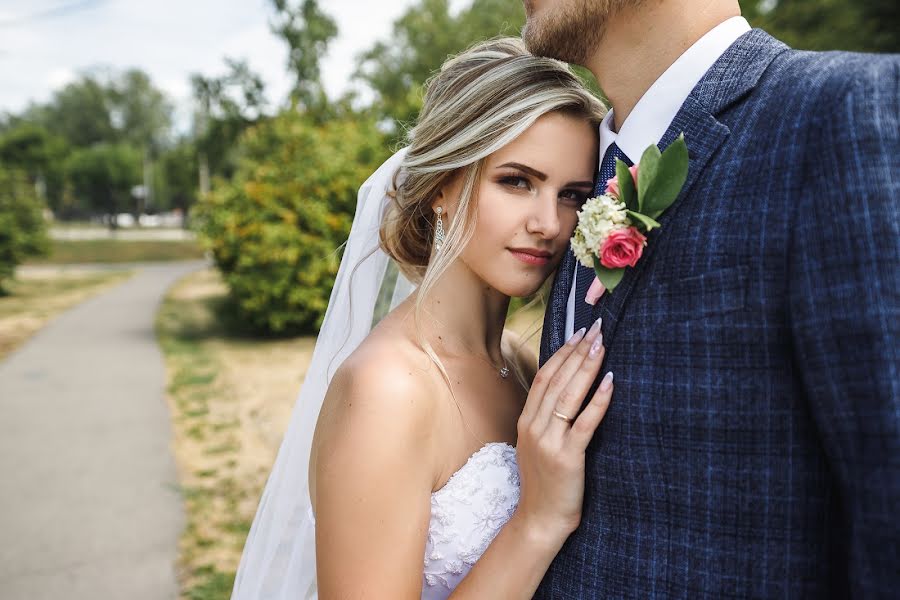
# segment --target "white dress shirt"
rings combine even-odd
[[[613,110],[609,112],[600,125],[599,157],[601,161],[610,145],[615,142],[632,163],[637,163],[648,146],[659,142],[694,87],[712,66],[736,40],[752,28],[744,17],[732,17],[718,25],[698,40],[679,57],[653,84],[640,99],[621,127],[619,132],[614,131]],[[569,338],[574,330],[574,314],[576,295],[576,277],[573,276],[566,312],[565,339]]]

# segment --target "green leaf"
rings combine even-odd
[[[661,155],[658,161],[655,175],[645,188],[642,182],[639,187],[641,191],[640,202],[642,208],[641,212],[655,219],[674,203],[686,181],[688,170],[688,149],[682,133]],[[643,181],[644,166],[642,161],[639,175]]]
[[[650,145],[644,152],[639,162],[638,179],[638,208],[636,212],[644,214],[649,214],[645,207],[647,195],[647,191],[656,177],[660,158],[660,152],[656,145]]]
[[[635,221],[637,226],[645,232],[649,232],[653,229],[660,227],[659,223],[650,217],[634,211],[628,210],[627,213],[630,218]]]
[[[616,161],[616,174],[620,195],[620,201],[624,203],[629,210],[638,210],[638,196],[632,176],[626,163],[617,158]]]
[[[604,267],[600,261],[595,255],[594,260],[594,269],[596,275],[610,294],[621,281],[624,275],[625,268],[611,269]]]

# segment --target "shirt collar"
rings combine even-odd
[[[658,143],[693,89],[703,76],[734,42],[745,33],[752,29],[744,17],[732,17],[715,27],[698,40],[689,48],[658,78],[637,103],[617,134],[613,129],[613,110],[609,112],[600,124],[600,160],[614,141],[633,163],[637,163],[646,148],[652,144]]]

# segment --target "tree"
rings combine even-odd
[[[900,52],[900,3],[892,0],[740,0],[742,11],[753,25],[762,28],[795,48],[815,50],[842,50],[888,52]]]
[[[307,110],[314,112],[328,103],[321,82],[320,63],[328,48],[329,44],[338,33],[337,25],[333,19],[320,10],[316,0],[301,0],[299,6],[295,6],[288,0],[271,0],[277,14],[271,25],[272,31],[286,42],[289,47],[288,69],[294,74],[294,84],[291,93],[292,103],[300,105]]]
[[[157,178],[159,182],[157,189],[158,206],[163,209],[178,208],[186,215],[188,210],[194,203],[197,196],[198,185],[197,174],[199,169],[197,147],[193,140],[189,138],[182,138],[162,153],[157,164],[158,171]]]
[[[502,35],[518,36],[525,21],[523,5],[520,0],[474,0],[470,7],[452,15],[448,0],[421,0],[395,22],[389,41],[378,42],[362,56],[356,72],[356,77],[366,82],[376,93],[375,109],[383,117],[392,119],[401,124],[408,124],[414,121],[422,105],[422,86],[449,56],[459,53],[478,41]]]
[[[226,58],[227,74],[215,77],[207,77],[197,73],[190,77],[196,108],[194,119],[194,136],[197,150],[198,178],[201,197],[209,192],[209,181],[212,176],[230,177],[234,169],[234,147],[239,137],[245,129],[262,118],[264,109],[267,104],[264,84],[260,76],[252,71],[246,61]]]
[[[167,144],[171,123],[172,106],[164,94],[154,87],[149,77],[143,71],[132,69],[120,73],[99,69],[84,74],[55,93],[51,101],[43,105],[32,105],[19,117],[9,119],[6,134],[0,141],[0,155],[7,147],[6,161],[11,160],[25,170],[46,192],[47,201],[58,214],[81,214],[101,207],[124,206],[127,202],[117,187],[123,183],[116,183],[110,189],[110,177],[122,171],[121,166],[131,163],[134,155],[138,156],[138,177],[128,185],[152,184],[154,170],[153,161]],[[110,148],[120,149],[126,154],[117,159],[109,155]],[[108,190],[101,198],[85,195],[98,190]],[[66,176],[75,174],[77,181],[67,181]],[[88,181],[94,175],[102,178],[97,181]]]
[[[49,249],[49,242],[42,210],[43,206],[26,174],[20,170],[7,168],[0,166],[0,295],[6,295],[8,291],[5,285],[14,274],[16,266],[28,257],[46,254]]]
[[[130,69],[110,82],[108,90],[113,121],[120,133],[118,139],[128,142],[137,147],[145,148],[155,155],[166,142],[172,125],[173,106],[164,93],[156,88],[147,74],[137,69]]]
[[[65,182],[64,161],[69,148],[64,139],[49,132],[44,126],[26,121],[17,120],[0,135],[0,165],[21,170],[26,174],[30,182],[34,185],[40,199],[45,202],[57,213],[61,207],[61,200]]]
[[[84,199],[86,207],[96,212],[101,212],[112,215],[133,209],[131,198],[131,189],[142,182],[142,158],[141,151],[130,145],[123,143],[116,144],[100,143],[89,147],[76,149],[71,153],[66,162],[67,176],[76,195]]]
[[[120,135],[113,121],[112,101],[109,87],[94,75],[88,73],[55,93],[51,101],[45,105],[32,105],[23,116],[25,120],[42,125],[51,132],[65,139],[71,147],[86,147],[96,143],[119,141]]]
[[[121,73],[107,70],[96,69],[84,74],[58,91],[47,104],[30,106],[22,116],[23,120],[42,125],[52,133],[64,138],[71,147],[86,147],[98,143],[115,143],[126,141],[137,146],[155,148],[163,143],[171,126],[172,105],[163,93],[155,87],[147,74],[135,68]]]

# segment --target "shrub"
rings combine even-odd
[[[359,116],[332,119],[321,123],[291,109],[248,130],[240,140],[238,169],[230,181],[217,180],[210,194],[199,201],[192,216],[204,245],[211,251],[229,289],[230,303],[237,319],[259,334],[292,334],[317,330],[323,319],[340,259],[339,247],[348,236],[359,186],[387,155],[387,148],[373,121]]]
[[[49,244],[43,212],[44,205],[38,197],[33,185],[22,171],[0,167],[0,295],[5,295],[4,285],[14,274],[16,266],[30,256],[42,255],[49,253]]]

